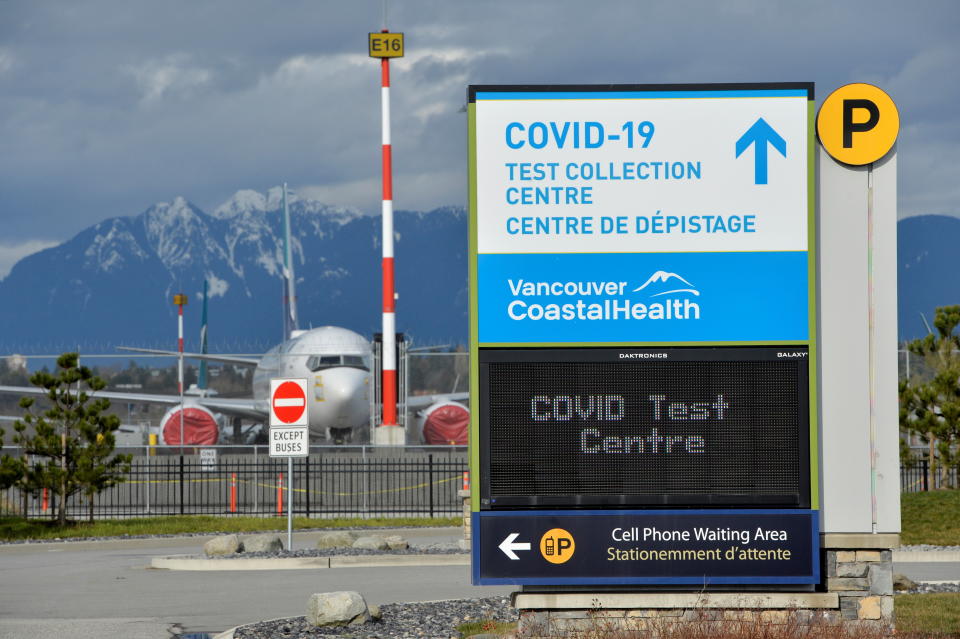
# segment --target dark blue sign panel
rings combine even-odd
[[[810,510],[675,510],[649,511],[636,510],[608,511],[572,511],[473,512],[473,537],[472,578],[475,585],[515,584],[550,585],[693,584],[704,587],[714,584],[814,584],[819,582],[819,512]]]

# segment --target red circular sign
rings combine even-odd
[[[289,424],[300,420],[306,409],[306,398],[304,392],[299,384],[288,381],[279,385],[274,393],[272,400],[272,407],[275,415],[281,422]]]

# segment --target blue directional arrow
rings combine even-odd
[[[736,155],[737,159],[750,145],[755,145],[755,184],[768,184],[768,143],[774,147],[783,157],[787,156],[785,140],[761,117],[736,141]]]

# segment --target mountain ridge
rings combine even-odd
[[[184,315],[187,348],[198,348],[200,295],[204,279],[209,280],[210,349],[222,352],[261,352],[281,341],[282,325],[282,228],[279,187],[263,193],[242,189],[209,214],[182,197],[152,205],[137,215],[112,217],[83,230],[68,241],[22,258],[0,282],[0,295],[7,303],[0,307],[0,352],[34,354],[74,350],[109,353],[119,344],[171,349],[176,342],[176,310],[172,303],[173,293],[186,292],[191,300]],[[293,195],[287,199],[291,210],[292,246],[302,327],[338,324],[369,337],[381,328],[380,219],[347,207],[330,206]],[[420,344],[467,343],[467,218],[463,207],[447,206],[428,211],[397,211],[395,228],[398,328]],[[898,221],[898,338],[900,342],[927,334],[921,314],[931,321],[936,307],[960,303],[960,278],[952,277],[956,247],[960,245],[960,218],[926,214]]]
[[[21,259],[0,283],[0,296],[15,303],[0,307],[0,351],[30,353],[75,349],[110,353],[117,344],[169,347],[176,337],[176,312],[171,295],[182,291],[190,296],[184,319],[187,345],[198,342],[200,293],[205,278],[210,282],[210,349],[260,351],[282,341],[282,220],[275,188],[265,193],[241,191],[217,209],[217,215],[208,214],[181,196],[149,207],[137,215],[112,217],[79,232],[68,241]],[[380,220],[351,209],[293,197],[289,199],[294,267],[298,282],[298,308],[303,326],[342,325],[370,337],[380,324]],[[424,212],[396,211],[398,327],[420,343],[466,342],[466,214],[462,208],[446,207]]]

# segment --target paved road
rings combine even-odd
[[[895,573],[901,573],[915,581],[960,581],[960,562],[913,562],[909,563],[894,563],[893,569]]]
[[[174,632],[218,632],[233,626],[264,619],[302,615],[309,596],[318,591],[355,590],[363,593],[368,602],[378,604],[405,601],[422,601],[507,594],[511,587],[472,587],[466,566],[435,567],[343,568],[323,570],[207,572],[164,571],[146,568],[153,556],[198,552],[204,538],[135,540],[96,543],[39,544],[0,546],[0,639],[88,638],[93,639],[169,639]],[[407,535],[413,541],[427,543],[455,538],[446,532],[416,531]],[[305,534],[296,534],[294,547],[309,545]]]
[[[233,626],[258,620],[302,615],[309,595],[317,591],[358,590],[369,602],[379,604],[403,601],[420,601],[508,594],[512,587],[474,587],[469,584],[468,568],[461,566],[437,567],[343,568],[323,570],[208,572],[184,572],[147,569],[152,556],[197,553],[206,538],[178,538],[172,539],[13,545],[0,546],[0,639],[50,639],[68,637],[79,639],[169,639],[175,633],[218,632]],[[918,581],[960,579],[960,563],[897,563],[894,569]],[[415,544],[455,540],[457,529],[403,531]],[[312,546],[315,535],[296,533],[294,548]]]

